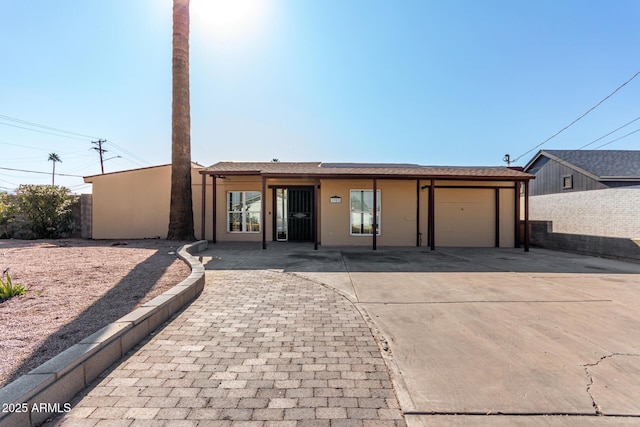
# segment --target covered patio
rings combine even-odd
[[[263,250],[267,248],[267,241],[290,240],[290,231],[304,222],[309,227],[308,232],[298,235],[313,243],[315,249],[322,244],[363,246],[367,240],[374,251],[380,244],[388,246],[427,246],[434,250],[436,245],[449,246],[520,247],[522,243],[526,252],[529,248],[528,221],[528,185],[533,176],[518,168],[496,167],[440,167],[409,164],[247,162],[221,162],[199,171],[202,180],[201,237],[216,243],[223,234],[223,241],[261,241]],[[303,188],[306,192],[306,202],[300,202],[300,212],[283,209],[285,195],[294,194],[296,198]],[[234,221],[251,221],[251,225],[233,226]],[[381,207],[381,196],[392,203]],[[253,204],[246,203],[250,196],[257,201]],[[229,201],[229,197],[236,197],[236,201]]]

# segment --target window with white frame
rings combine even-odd
[[[373,233],[373,221],[374,217],[373,200],[373,190],[350,190],[350,230],[351,235],[367,235],[371,236]],[[380,235],[380,225],[381,195],[380,190],[377,190],[377,196],[375,213],[376,217],[377,231],[376,235]]]
[[[261,193],[254,191],[229,191],[227,194],[227,229],[229,232],[246,233],[256,233],[260,231],[261,203]]]

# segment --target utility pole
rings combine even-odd
[[[511,165],[511,161],[510,156],[509,154],[505,154],[504,159],[503,157],[503,161],[507,163],[507,167],[510,167]]]
[[[102,139],[97,140],[99,141],[92,141],[92,144],[94,144],[98,146],[91,148],[98,152],[100,157],[101,172],[104,174],[104,168],[103,153],[107,152],[107,150],[102,148],[102,144],[106,142],[106,140]]]

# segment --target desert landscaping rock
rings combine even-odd
[[[175,252],[182,243],[162,240],[141,240],[113,242],[74,239],[26,241],[12,240],[0,240],[0,270],[8,269],[14,283],[23,283],[28,291],[26,295],[0,302],[0,353],[4,357],[0,368],[0,387],[51,358],[180,282],[190,274],[190,268],[175,256]]]

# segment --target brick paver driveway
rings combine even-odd
[[[74,409],[56,424],[64,425],[181,426],[401,426],[405,424],[378,346],[360,313],[349,301],[332,290],[300,277],[281,272],[265,270],[235,271],[207,271],[207,283],[201,296],[176,318],[121,363],[75,402]]]

